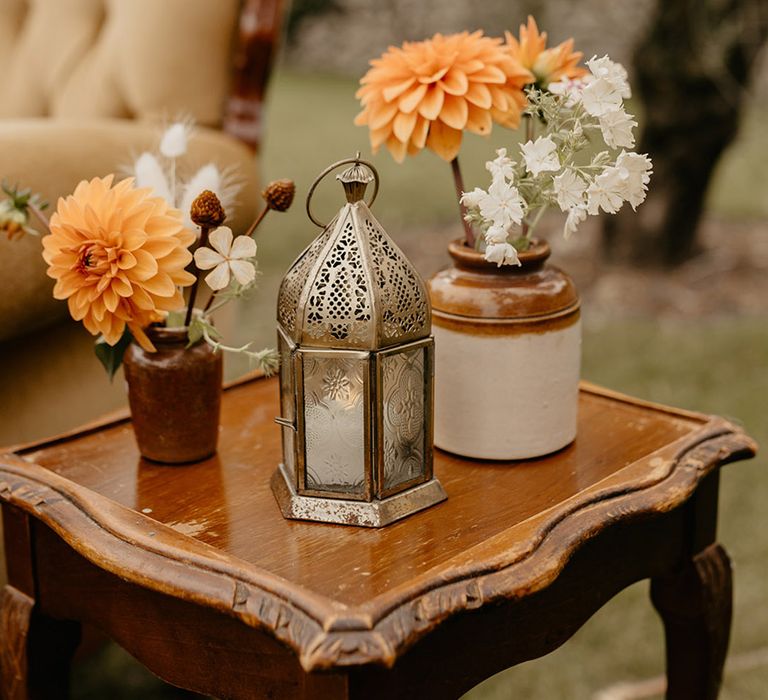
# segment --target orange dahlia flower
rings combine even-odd
[[[417,42],[406,42],[400,47],[391,47],[379,58],[371,61],[371,67],[361,80],[361,86],[355,95],[360,99],[363,109],[356,117],[355,124],[369,126],[371,147],[375,153],[384,144],[398,162],[402,162],[406,154],[415,154],[426,146],[448,162],[458,155],[464,129],[483,135],[490,133],[493,121],[512,128],[519,124],[521,109],[525,102],[522,86],[533,81],[531,73],[519,64],[499,39],[484,36],[481,31],[448,35],[436,34],[430,39]]]
[[[184,269],[193,259],[188,247],[195,239],[194,234],[184,228],[180,211],[170,208],[164,199],[152,196],[151,189],[135,189],[131,178],[113,185],[114,175],[80,182],[72,195],[58,200],[57,209],[50,221],[51,233],[43,238],[43,257],[48,264],[47,274],[56,280],[53,294],[56,299],[67,299],[71,315],[95,335],[101,333],[111,346],[118,342],[127,326],[145,349],[154,349],[142,328],[163,318],[163,312],[183,307],[183,298],[177,287],[191,284],[196,278]]]
[[[505,32],[507,43],[506,47],[511,56],[524,67],[531,72],[537,85],[542,88],[546,88],[550,83],[559,81],[564,78],[577,78],[587,74],[587,70],[577,65],[583,56],[582,52],[573,52],[573,38],[569,39],[552,48],[546,49],[547,37],[547,32],[539,32],[535,19],[529,15],[527,25],[520,25],[520,37],[518,41],[509,31]]]

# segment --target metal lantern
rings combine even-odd
[[[273,490],[285,518],[380,527],[441,501],[447,496],[433,474],[433,340],[431,336],[431,311],[425,285],[413,267],[368,209],[378,191],[378,174],[373,166],[356,158],[341,161],[327,168],[313,183],[306,202],[309,218],[324,230],[290,267],[281,284],[278,300],[278,341],[281,358],[280,385],[283,461],[271,479]],[[310,213],[311,197],[319,181],[337,167],[352,163],[337,179],[341,181],[348,202],[326,227]],[[370,204],[364,202],[366,186],[376,180]]]

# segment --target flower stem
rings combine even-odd
[[[548,207],[545,203],[539,208],[535,217],[533,221],[528,228],[526,237],[529,238],[533,233],[542,216]]]
[[[254,234],[256,229],[265,217],[271,208],[267,205],[262,211],[246,232],[245,235],[250,237]]]
[[[523,117],[526,121],[526,142],[533,141],[535,126],[534,119],[532,115],[527,114]],[[530,227],[527,218],[524,218],[522,224],[522,237],[528,239],[533,227]],[[536,221],[538,221],[537,217]]]
[[[252,344],[252,341],[240,347],[234,347],[225,345],[212,338],[207,330],[203,328],[203,339],[215,352],[222,351],[241,354],[256,362],[268,377],[279,367],[279,358],[276,352],[271,349],[265,349],[256,352],[249,349]]]
[[[49,234],[50,232],[50,225],[48,217],[44,213],[38,206],[30,202],[26,205],[31,212],[38,220],[44,227]]]
[[[189,327],[196,299],[202,271],[198,269],[197,271],[195,280],[191,288],[185,319],[185,326]],[[206,226],[201,227],[200,247],[207,245],[210,228]]]
[[[460,213],[460,217],[464,228],[466,244],[471,248],[475,248],[475,237],[470,223],[466,221],[465,216],[467,212],[465,207],[460,200],[464,191],[464,186],[457,155],[451,162],[451,166]]]
[[[210,296],[206,304],[203,309],[202,314],[204,316],[212,312],[211,308],[213,304],[217,297],[217,292],[213,292]],[[226,301],[221,304],[217,305],[213,310],[220,308]]]
[[[535,123],[532,115],[525,115],[526,123],[526,141],[532,141],[534,137]]]
[[[203,316],[210,315],[212,314],[225,305],[230,301],[230,298],[226,298],[218,301],[217,304],[212,303],[218,299],[218,292],[214,292],[210,297],[203,311]]]
[[[171,158],[170,168],[170,172],[171,202],[173,207],[177,207],[176,200],[176,158]]]

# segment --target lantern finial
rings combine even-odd
[[[350,204],[364,199],[366,189],[368,184],[374,180],[374,175],[370,169],[360,161],[360,152],[357,151],[354,164],[335,177],[343,184],[347,200]]]
[[[306,202],[306,211],[310,220],[320,228],[325,229],[327,225],[318,220],[311,212],[311,201],[316,188],[323,178],[342,165],[353,164],[353,168],[350,168],[337,178],[341,180],[346,192],[349,203],[354,203],[362,200],[366,185],[372,181],[374,182],[374,190],[367,205],[370,209],[378,194],[379,182],[378,174],[374,166],[369,162],[362,160],[358,151],[355,158],[344,159],[330,165],[316,177],[309,189]]]

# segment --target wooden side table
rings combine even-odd
[[[579,436],[575,444],[548,458],[511,464],[474,462],[437,451],[434,468],[449,496],[446,502],[381,530],[286,521],[281,517],[268,484],[280,456],[276,381],[260,379],[234,386],[225,393],[220,453],[206,462],[184,467],[159,466],[139,459],[128,418],[115,420],[0,457],[0,486],[10,582],[1,595],[0,652],[3,698],[61,697],[82,622],[98,627],[169,683],[223,698],[455,698],[492,674],[555,649],[617,592],[639,579],[652,578],[652,600],[666,624],[669,698],[716,698],[727,648],[731,614],[731,573],[728,557],[715,540],[719,466],[754,454],[755,445],[743,432],[721,419],[655,406],[584,384],[581,395]]]

